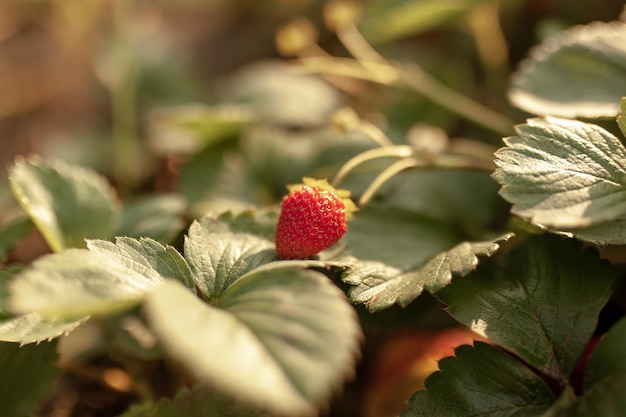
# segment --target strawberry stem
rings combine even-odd
[[[414,149],[408,145],[397,145],[395,146],[387,146],[385,147],[372,149],[361,153],[353,157],[342,166],[335,176],[332,182],[333,186],[336,186],[341,183],[350,172],[360,165],[368,161],[376,159],[388,157],[403,158],[414,156]]]

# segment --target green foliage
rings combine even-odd
[[[48,396],[53,383],[59,371],[54,364],[56,358],[55,343],[43,343],[36,345],[21,346],[16,343],[10,343],[0,342],[0,373],[2,377],[0,381],[0,400],[2,415],[8,417],[20,417],[31,415],[40,401]]]

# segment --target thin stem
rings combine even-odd
[[[336,187],[344,180],[346,176],[358,166],[368,161],[386,157],[406,158],[413,155],[413,147],[406,145],[398,145],[372,149],[361,153],[353,157],[345,163],[337,173],[332,181],[332,185]]]
[[[372,62],[383,63],[389,62],[373,48],[363,36],[354,23],[350,23],[343,26],[336,31],[337,36],[340,41],[348,51],[355,58],[365,66]]]
[[[405,158],[395,162],[380,173],[370,184],[359,199],[358,205],[362,206],[369,202],[376,192],[379,190],[381,186],[398,173],[407,169],[423,165],[420,161],[414,158]]]

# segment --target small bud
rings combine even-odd
[[[278,30],[275,37],[275,41],[278,52],[284,56],[292,56],[296,55],[309,46],[317,42],[318,34],[316,29],[312,23],[307,19],[303,18],[298,18],[287,24]]]
[[[355,1],[345,0],[332,0],[327,3],[324,9],[324,17],[327,27],[332,31],[337,31],[350,24],[355,24],[360,21],[363,13],[362,5]]]
[[[332,117],[331,122],[332,126],[336,129],[343,133],[350,131],[357,130],[360,125],[360,119],[357,113],[352,108],[348,107],[342,107],[335,112]]]

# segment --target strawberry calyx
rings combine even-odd
[[[350,199],[351,191],[344,189],[337,189],[330,184],[326,179],[318,179],[310,177],[303,177],[302,183],[287,185],[289,192],[293,192],[301,189],[302,187],[307,186],[335,194],[343,203],[345,207],[346,220],[352,220],[354,217],[354,213],[359,210],[355,203]]]

